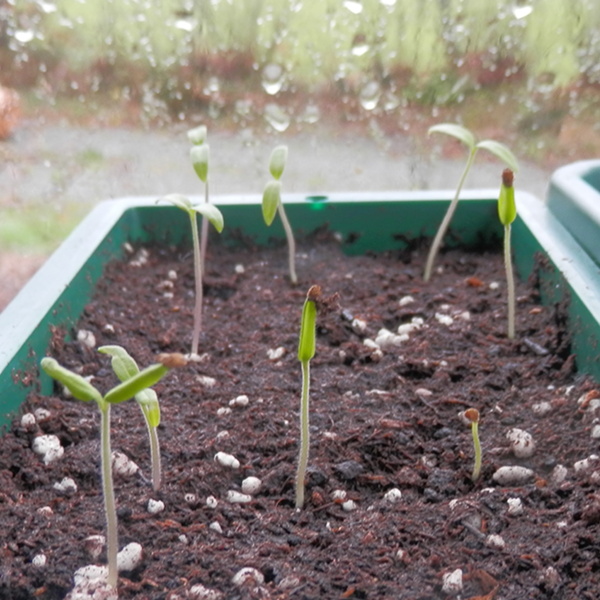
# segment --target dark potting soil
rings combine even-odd
[[[112,407],[112,445],[141,467],[136,476],[115,478],[121,546],[137,541],[145,551],[141,566],[119,575],[120,599],[252,598],[485,599],[596,599],[600,593],[600,462],[576,464],[599,450],[594,432],[597,386],[576,373],[564,325],[564,306],[541,306],[535,282],[518,284],[517,339],[506,336],[506,289],[502,259],[498,254],[447,252],[439,258],[440,270],[428,285],[421,278],[425,249],[348,258],[333,243],[314,240],[300,247],[297,266],[302,284],[292,288],[286,279],[285,249],[233,250],[211,244],[207,261],[206,296],[200,361],[172,371],[156,386],[162,409],[160,435],[164,481],[159,493],[151,490],[148,436],[139,410],[133,401]],[[86,552],[86,537],[105,533],[99,470],[99,415],[94,405],[66,399],[59,392],[51,398],[32,394],[25,410],[48,409],[31,428],[21,425],[20,417],[0,442],[0,598],[64,598],[73,588],[73,573],[84,565],[105,563],[105,553],[95,560]],[[160,352],[188,352],[191,339],[193,296],[192,257],[177,250],[151,248],[126,263],[111,263],[78,327],[93,333],[96,345],[121,344],[145,367]],[[325,296],[339,295],[318,318],[317,354],[311,364],[310,455],[305,508],[294,509],[294,482],[298,451],[301,376],[296,354],[300,316],[306,290],[319,283]],[[56,330],[49,354],[86,376],[103,392],[116,383],[107,357]],[[472,483],[473,449],[470,429],[458,416],[470,406],[479,409],[484,468],[478,481]],[[47,465],[31,450],[34,438],[43,433],[59,436],[65,455]],[[532,456],[517,458],[506,434],[515,428],[532,434]],[[261,486],[248,503],[236,504],[227,499],[249,475],[261,479]],[[499,467],[515,465],[533,470],[525,481],[498,482],[493,478]],[[413,330],[379,349],[363,341],[412,322]],[[235,455],[241,466],[225,468],[213,459],[218,451]],[[232,580],[243,567],[257,570],[240,586]],[[78,488],[61,493],[53,486],[69,476]],[[151,515],[147,509],[149,499],[164,501],[164,511]]]

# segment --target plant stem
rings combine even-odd
[[[101,466],[107,530],[108,585],[114,588],[117,587],[118,572],[117,567],[118,538],[116,509],[113,484],[112,469],[111,443],[110,436],[110,403],[105,403],[100,407],[101,419]]]
[[[504,245],[504,257],[507,281],[508,307],[508,338],[512,340],[515,336],[515,287],[511,255],[511,226],[510,225],[505,225]]]
[[[203,279],[205,271],[205,261],[206,251],[208,239],[208,219],[203,216],[201,224],[200,241],[201,268],[202,278]],[[205,184],[205,203],[209,203],[209,189],[208,178]]]
[[[456,192],[439,227],[431,246],[428,256],[424,273],[424,281],[428,282],[431,276],[435,259],[459,201],[459,196],[467,176],[473,163],[478,147],[474,147],[470,152],[465,168],[462,174],[457,187]]]
[[[197,216],[194,211],[190,211],[189,216],[190,216],[193,240],[194,261],[195,273],[195,297],[194,320],[192,340],[191,354],[194,355],[198,354],[199,341],[202,323],[203,287],[203,274],[201,253],[198,229]]]
[[[157,428],[152,426],[147,421],[147,427],[149,436],[151,453],[152,479],[153,491],[159,491],[161,484],[161,460],[159,440],[157,430]]]
[[[482,461],[482,455],[480,442],[478,432],[478,422],[474,421],[471,424],[475,456],[474,457],[474,466],[472,474],[472,479],[475,483],[479,477],[481,469]]]
[[[309,398],[310,376],[310,361],[301,361],[302,369],[302,392],[300,416],[300,426],[301,432],[300,449],[296,481],[296,491],[295,504],[296,508],[302,508],[304,501],[306,471],[308,462],[310,434],[309,431]]]
[[[288,254],[289,266],[290,280],[293,285],[297,285],[297,278],[295,268],[295,242],[292,230],[283,206],[281,201],[278,206],[278,210],[286,236],[288,245]]]

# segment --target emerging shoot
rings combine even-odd
[[[474,135],[468,129],[456,124],[445,123],[432,126],[427,133],[442,133],[458,139],[467,146],[469,153],[466,164],[459,181],[455,194],[439,227],[429,252],[424,273],[424,280],[428,281],[431,276],[436,257],[455,211],[458,204],[460,193],[479,149],[486,150],[508,165],[514,171],[518,171],[518,163],[516,158],[510,150],[503,144],[494,140],[484,140],[477,142]]]
[[[321,288],[315,285],[309,289],[304,303],[301,322],[298,351],[298,358],[301,363],[302,371],[302,388],[300,418],[300,430],[301,436],[299,457],[296,480],[295,501],[296,508],[302,508],[304,503],[306,471],[308,463],[309,447],[309,398],[310,376],[310,360],[314,357],[316,349],[316,319],[317,311],[316,304],[321,294]]]
[[[295,268],[295,242],[292,230],[281,200],[281,183],[280,179],[286,166],[288,150],[286,146],[279,146],[273,149],[270,159],[269,168],[273,180],[267,183],[263,193],[262,208],[263,218],[267,226],[271,225],[275,217],[275,213],[279,213],[286,236],[288,247],[288,256],[290,280],[293,285],[297,284],[297,278]]]
[[[473,482],[476,482],[480,475],[482,463],[482,454],[478,431],[479,417],[479,410],[472,408],[468,408],[463,414],[466,420],[470,421],[474,448],[474,465],[472,475],[471,477]]]
[[[498,203],[498,212],[499,218],[504,227],[504,258],[507,282],[508,308],[508,338],[512,340],[515,336],[515,287],[511,255],[511,225],[517,215],[513,186],[514,174],[510,169],[505,169],[502,174],[502,180]]]
[[[170,194],[157,201],[166,201],[176,206],[188,214],[192,231],[194,258],[195,282],[195,298],[194,321],[191,350],[191,355],[198,355],[199,340],[202,324],[203,284],[203,264],[200,240],[196,215],[199,213],[209,221],[219,233],[223,230],[224,224],[223,216],[218,208],[213,205],[206,202],[196,203],[192,203],[188,198],[178,194]]]
[[[117,528],[117,519],[112,472],[110,432],[110,405],[123,402],[135,396],[147,388],[157,383],[168,371],[167,367],[159,363],[153,365],[137,373],[126,381],[116,386],[103,396],[97,389],[81,376],[63,367],[54,358],[46,357],[41,360],[41,367],[47,374],[67,388],[74,398],[83,401],[95,401],[100,411],[101,417],[101,468],[107,532],[108,585],[116,589],[118,576],[117,565],[118,539]]]
[[[161,463],[160,448],[157,429],[160,422],[160,408],[156,392],[150,387],[135,394],[135,399],[141,409],[148,431],[151,452],[152,480],[153,490],[159,491],[161,483]],[[115,374],[121,382],[129,380],[140,372],[138,365],[125,349],[116,345],[98,347],[98,351],[111,356],[111,365]]]

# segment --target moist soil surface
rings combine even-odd
[[[143,545],[143,561],[134,570],[119,573],[119,599],[245,598],[494,599],[596,599],[600,583],[600,502],[597,461],[576,464],[598,451],[593,434],[597,393],[594,382],[576,374],[564,325],[564,306],[542,306],[535,280],[517,284],[517,338],[507,339],[505,270],[499,253],[446,251],[430,284],[421,278],[426,249],[415,248],[373,256],[345,257],[333,241],[316,237],[300,244],[297,267],[301,284],[292,288],[286,276],[286,249],[225,248],[211,243],[206,267],[204,324],[198,361],[172,371],[155,387],[161,403],[162,488],[152,490],[148,438],[140,410],[133,401],[112,407],[112,446],[140,466],[136,475],[115,477],[120,547],[133,541]],[[75,571],[88,564],[105,564],[105,552],[93,559],[86,538],[106,533],[100,484],[99,413],[94,405],[65,398],[58,390],[55,397],[32,394],[24,410],[37,413],[37,423],[27,426],[18,418],[0,442],[0,598],[56,599],[71,593]],[[191,254],[172,248],[137,249],[127,261],[110,264],[78,327],[94,334],[96,345],[122,344],[143,367],[161,352],[188,352],[191,340],[194,285]],[[301,371],[296,354],[300,317],[306,292],[313,283],[321,286],[326,301],[319,310],[316,357],[311,361],[310,454],[304,509],[294,508],[294,482],[298,454]],[[48,354],[88,377],[103,393],[116,383],[108,357],[76,340],[76,331],[56,331]],[[479,410],[484,464],[478,481],[471,480],[474,454],[470,428],[458,415],[470,406]],[[52,433],[60,438],[65,455],[47,465],[31,450],[35,436]],[[261,487],[246,504],[230,502],[228,491],[239,491],[249,475],[261,479]],[[506,434],[517,428],[531,434],[532,456],[518,457]],[[363,342],[385,328],[395,333],[400,325],[413,324],[411,332],[376,346]],[[496,480],[502,466],[526,466],[524,479]],[[214,458],[219,451],[236,456],[238,469],[221,466]],[[72,477],[77,488],[60,492],[53,484]],[[164,501],[163,512],[149,514],[149,499]],[[253,576],[233,578],[246,567]]]

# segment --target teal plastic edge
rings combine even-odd
[[[54,335],[69,334],[93,292],[94,285],[107,261],[123,256],[125,242],[144,243],[157,240],[172,244],[189,243],[189,225],[183,212],[172,206],[156,205],[155,198],[127,198],[99,204],[32,279],[0,316],[0,424],[5,424],[22,403],[33,386],[46,394],[52,389],[52,381],[39,373],[38,364]],[[285,196],[286,210],[293,227],[306,233],[326,224],[345,240],[344,249],[351,254],[401,247],[418,237],[433,235],[451,198],[451,192],[332,194],[311,202],[301,195]],[[513,226],[513,245],[517,271],[526,278],[534,267],[534,255],[542,250],[555,267],[549,269],[547,301],[552,302],[568,293],[571,300],[569,312],[578,369],[600,378],[600,366],[595,352],[600,338],[597,267],[540,200],[528,194],[517,194],[519,217]],[[472,247],[501,236],[496,207],[496,190],[469,191],[460,202],[447,241]],[[268,230],[262,221],[259,196],[224,196],[213,199],[223,212],[228,231],[238,229],[258,243],[267,243],[271,237],[283,237],[283,231],[278,221]]]
[[[551,211],[587,252],[597,264],[600,264],[600,160],[587,160],[573,163],[565,166],[554,172],[551,178],[548,193],[548,205]]]

